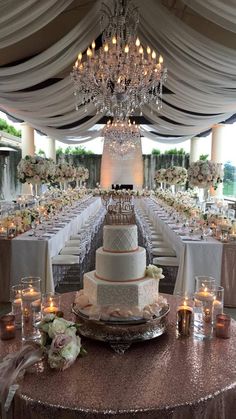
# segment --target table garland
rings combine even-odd
[[[166,204],[170,206],[180,213],[182,213],[190,217],[191,216],[198,214],[199,215],[203,212],[197,207],[192,195],[192,193],[187,191],[183,192],[178,192],[175,194],[169,190],[156,190],[155,195],[161,202]]]

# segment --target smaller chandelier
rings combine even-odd
[[[105,141],[104,145],[108,150],[112,158],[117,159],[123,159],[121,160],[131,159],[135,157],[135,152],[138,148],[141,149],[141,138],[139,126],[134,123],[132,125],[130,121],[121,121],[117,120],[113,122],[108,121],[107,125],[103,128],[102,134]]]
[[[137,28],[139,21],[138,9],[130,2],[119,0],[114,0],[114,10],[111,10],[107,5],[103,4],[102,15],[102,24],[104,29],[102,35],[102,47],[97,50],[94,40],[88,48],[86,54],[79,53],[71,74],[74,85],[74,93],[76,100],[76,107],[92,102],[98,111],[119,119],[124,119],[134,114],[137,109],[141,114],[142,105],[153,103],[159,108],[161,107],[162,92],[162,88],[167,76],[167,71],[163,64],[163,58],[160,54],[159,58],[157,53],[148,46],[144,47],[137,35]]]

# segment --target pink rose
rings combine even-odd
[[[51,351],[54,352],[59,352],[67,345],[71,342],[72,338],[71,336],[63,334],[58,334],[53,340],[51,344]]]

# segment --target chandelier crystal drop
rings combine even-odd
[[[108,121],[107,125],[103,128],[102,134],[104,138],[104,145],[108,150],[112,158],[117,159],[122,159],[122,160],[135,158],[135,152],[139,147],[141,150],[141,138],[139,126],[134,123],[132,125],[130,121],[121,121],[117,120],[113,122]]]
[[[162,88],[167,76],[167,71],[163,64],[163,58],[148,46],[142,45],[140,40],[137,36],[137,28],[139,21],[138,9],[131,4],[133,3],[123,0],[113,0],[113,10],[105,4],[102,5],[102,45],[97,51],[94,40],[84,55],[80,52],[72,70],[71,75],[74,85],[74,93],[76,100],[76,107],[92,102],[98,111],[119,119],[124,119],[134,114],[136,110],[141,111],[144,104],[155,103],[159,109],[161,106]]]

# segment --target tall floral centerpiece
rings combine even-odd
[[[82,166],[80,166],[76,168],[76,178],[77,186],[82,186],[82,182],[85,182],[89,177],[89,170],[86,168]]]
[[[34,185],[38,185],[48,183],[50,183],[54,177],[56,168],[53,159],[43,158],[39,156],[30,156],[28,155],[21,159],[17,167],[17,171],[18,177],[21,183],[28,183]]]
[[[172,186],[173,192],[177,192],[176,191],[177,186],[180,186],[185,184],[187,179],[187,171],[184,167],[176,166],[172,166],[168,168],[167,168],[165,172],[165,182],[170,185]]]
[[[188,180],[190,186],[196,186],[201,189],[204,189],[204,199],[206,199],[209,188],[212,187],[217,188],[218,184],[223,182],[223,169],[222,164],[211,161],[206,161],[198,160],[200,161],[193,162],[190,166],[188,170]]]
[[[59,182],[62,188],[62,183],[64,183],[64,189],[66,189],[67,182],[73,181],[75,179],[76,175],[76,168],[72,165],[64,161],[62,162],[61,162],[57,165],[56,166],[55,176],[54,181]]]
[[[158,183],[161,184],[162,189],[163,188],[165,181],[165,177],[166,169],[160,169],[155,172],[154,180]]]

